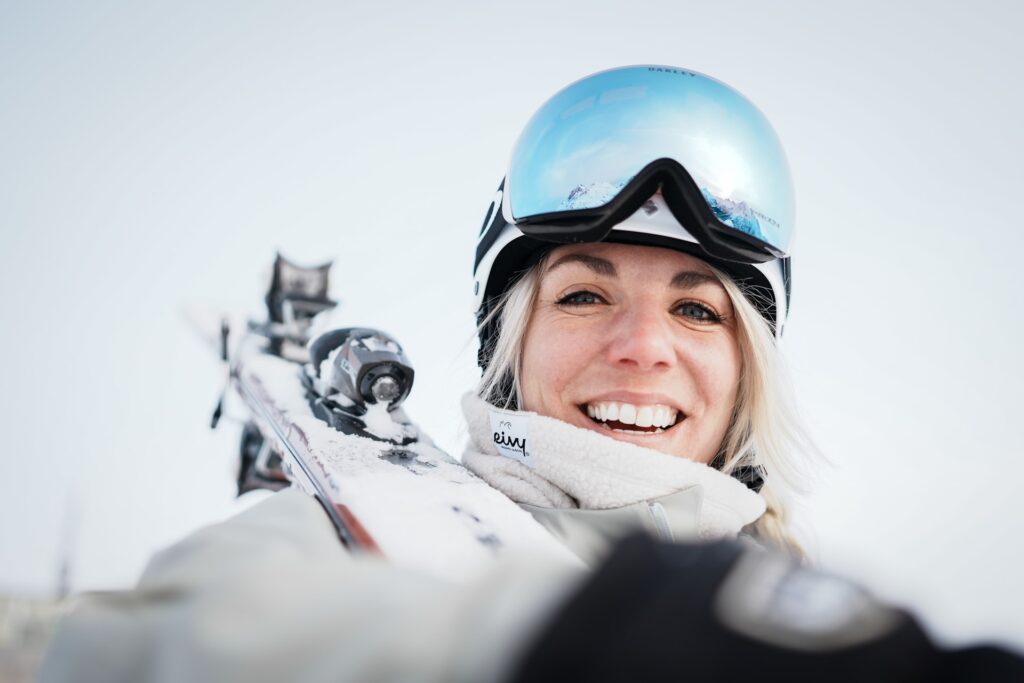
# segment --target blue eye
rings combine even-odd
[[[585,290],[582,290],[565,295],[557,301],[557,305],[576,306],[583,306],[603,303],[604,299],[595,293]]]
[[[696,302],[683,302],[676,306],[675,311],[677,314],[698,322],[714,323],[721,322],[721,317],[709,307],[703,304]]]

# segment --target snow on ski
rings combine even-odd
[[[469,578],[511,549],[540,553],[574,565],[580,561],[519,506],[443,452],[406,417],[400,405],[411,389],[413,371],[397,343],[382,333],[364,328],[335,328],[310,339],[310,332],[336,304],[326,297],[326,266],[316,268],[316,287],[302,280],[303,269],[277,258],[275,280],[267,297],[270,319],[267,323],[249,322],[226,354],[230,367],[230,384],[252,414],[242,434],[239,491],[295,485],[319,500],[349,550],[381,555],[390,561],[452,579]],[[227,350],[231,317],[223,316],[216,332],[206,315],[203,336],[208,342],[220,335]]]

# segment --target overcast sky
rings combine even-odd
[[[1024,495],[1024,454],[1019,435],[1022,310],[1018,295],[1024,239],[1017,203],[1024,183],[1022,11],[1018,3],[845,2],[588,2],[556,3],[0,2],[0,316],[0,419],[6,449],[0,460],[0,591],[44,592],[53,588],[62,538],[71,539],[75,588],[129,586],[152,551],[233,510],[234,425],[210,433],[205,426],[223,380],[222,370],[181,320],[188,302],[257,308],[275,248],[302,262],[335,259],[334,290],[353,324],[385,328],[403,344],[418,373],[407,411],[449,451],[461,452],[457,398],[475,381],[470,272],[475,235],[520,129],[536,107],[562,86],[588,73],[622,64],[661,63],[703,71],[745,92],[773,121],[793,165],[798,209],[793,308],[785,344],[804,411],[830,466],[821,469],[801,515],[806,539],[820,561],[923,613],[934,632],[958,640],[997,636],[1024,646]]]

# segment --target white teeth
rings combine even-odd
[[[655,407],[653,422],[654,426],[663,427],[671,426],[675,420],[676,411],[666,406],[659,405]]]
[[[639,427],[656,427],[661,431],[674,425],[677,419],[678,411],[665,405],[652,405],[638,406],[626,403],[607,401],[586,404],[586,413],[593,419],[603,422],[615,421],[629,425],[635,425]],[[653,432],[644,431],[648,434]]]
[[[641,427],[648,427],[653,425],[653,409],[649,406],[643,406],[638,409],[635,424]]]

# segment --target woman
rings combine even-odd
[[[776,345],[788,309],[788,241],[793,219],[788,175],[777,143],[759,112],[723,84],[683,70],[637,67],[601,73],[567,88],[541,109],[517,144],[508,177],[481,230],[475,272],[480,308],[482,384],[464,403],[472,437],[465,463],[521,504],[584,558],[598,558],[613,538],[640,524],[666,539],[728,537],[746,530],[771,543],[795,549],[786,527],[788,491],[800,434],[779,368]],[[817,578],[782,556],[733,544],[658,545],[638,535],[622,544],[593,576],[534,557],[509,558],[469,585],[453,586],[366,556],[346,554],[318,502],[286,489],[230,521],[203,530],[153,558],[135,591],[86,597],[57,630],[41,680],[111,681],[560,680],[725,680],[776,673],[800,680],[961,680],[983,670],[991,680],[1011,680],[1024,664],[1005,653],[987,649],[945,654],[936,651],[914,622],[834,579]]]
[[[806,445],[776,347],[788,310],[790,240],[793,228],[792,188],[784,154],[771,126],[751,103],[724,84],[691,71],[642,65],[601,72],[568,86],[539,109],[516,144],[507,176],[487,214],[477,250],[475,274],[480,325],[482,380],[477,396],[500,408],[518,408],[557,420],[535,420],[530,435],[574,446],[560,451],[540,447],[531,466],[501,457],[490,443],[484,405],[469,398],[464,404],[474,440],[463,462],[530,511],[585,557],[595,553],[594,530],[606,539],[633,518],[668,539],[732,537],[741,527],[769,543],[800,552],[788,528],[790,501]],[[581,508],[602,510],[604,514],[556,512]],[[693,510],[695,494],[706,499]]]

